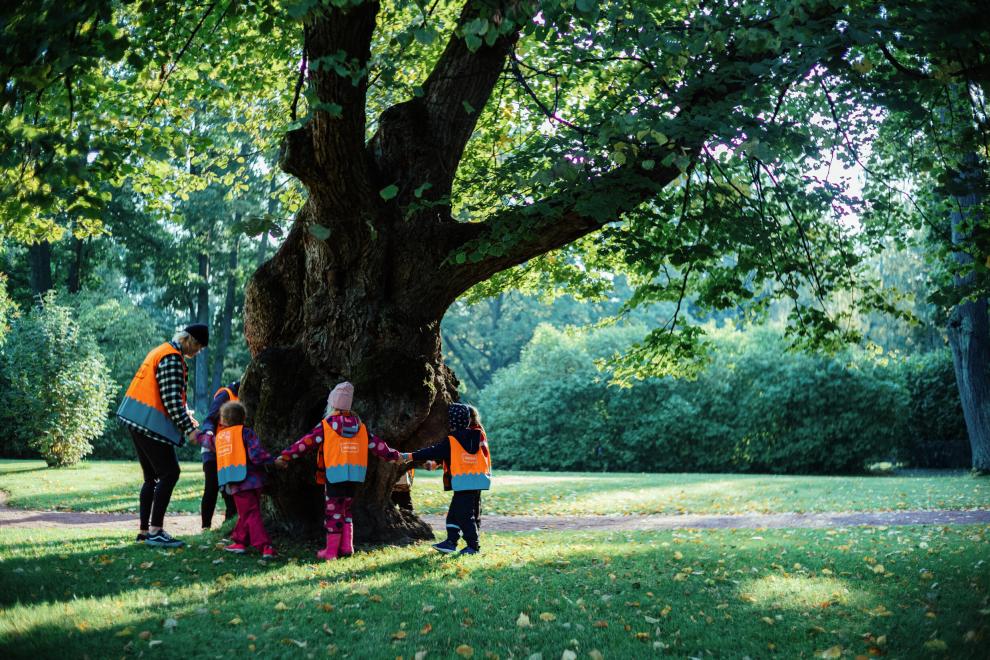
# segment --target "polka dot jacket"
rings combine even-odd
[[[288,460],[293,460],[317,448],[322,448],[323,436],[322,420],[308,433],[282,452],[281,456]],[[357,434],[361,421],[356,415],[334,415],[326,419],[331,427],[345,437],[352,437]],[[370,453],[385,461],[397,461],[399,457],[399,452],[389,447],[385,441],[369,432],[369,443],[368,448]],[[316,479],[317,483],[325,483],[325,468],[322,451],[317,451],[317,466]]]

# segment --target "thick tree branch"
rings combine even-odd
[[[307,18],[304,28],[304,57],[307,62],[311,119],[307,126],[288,133],[281,160],[282,168],[299,178],[312,189],[312,183],[321,182],[321,191],[328,193],[331,202],[343,206],[357,192],[368,192],[368,170],[363,162],[355,162],[354,155],[363,152],[365,138],[367,75],[371,41],[379,6],[379,2],[366,2],[346,10],[330,7],[316,11]]]
[[[652,198],[682,173],[677,167],[656,165],[648,171],[638,163],[632,163],[596,176],[532,205],[510,208],[491,217],[483,223],[457,225],[448,230],[451,249],[460,248],[468,254],[464,264],[446,266],[450,276],[434,283],[433,298],[447,305],[476,283],[486,280],[494,274],[566,245],[603,227]],[[655,154],[643,153],[643,160],[653,159],[658,164],[669,152],[668,147],[660,147]],[[486,254],[479,259],[472,254]]]
[[[526,0],[501,0],[497,2],[468,0],[463,7],[457,26],[423,86],[423,96],[392,107],[383,114],[371,146],[383,183],[396,183],[401,187],[397,201],[401,205],[411,203],[415,189],[425,183],[431,184],[425,199],[440,200],[447,198],[466,144],[504,68],[509,53],[519,37],[519,27],[535,12],[536,4]],[[470,25],[479,18],[487,21],[486,36],[504,30],[491,44],[483,41],[472,51],[466,37],[477,38]]]

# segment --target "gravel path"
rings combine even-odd
[[[483,516],[482,523],[484,531],[581,530],[606,531],[653,530],[696,528],[817,528],[863,526],[933,525],[960,524],[990,524],[990,509],[971,510],[931,510],[909,511],[704,515],[699,514],[669,515],[543,516]],[[137,529],[137,515],[126,513],[96,513],[13,509],[5,505],[6,496],[0,492],[0,528],[84,528]],[[175,534],[199,533],[201,524],[197,515],[178,514],[166,517],[166,529]],[[444,530],[444,517],[439,515],[423,515],[424,519],[436,530]]]

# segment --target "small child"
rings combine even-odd
[[[202,446],[201,450],[204,475],[204,489],[201,499],[201,519],[203,532],[211,529],[213,516],[216,508],[218,494],[222,495],[225,507],[224,522],[236,516],[236,508],[232,498],[225,490],[221,490],[218,481],[216,456],[209,443],[201,441]],[[226,402],[238,402],[239,386],[239,381],[235,381],[227,386],[219,389],[215,394],[209,410],[206,419],[199,429],[200,434],[208,435],[214,437],[220,423],[219,417],[221,408]]]
[[[276,460],[276,466],[285,468],[288,462],[318,447],[316,482],[325,484],[325,527],[327,535],[325,548],[317,552],[317,558],[329,560],[353,554],[353,525],[351,509],[357,485],[363,482],[366,474],[369,452],[384,460],[392,462],[399,460],[399,453],[369,431],[352,409],[354,388],[350,382],[341,382],[329,394],[324,418],[308,433],[282,452]]]
[[[454,491],[446,518],[447,540],[432,546],[441,553],[452,553],[456,551],[459,539],[462,534],[467,545],[460,554],[468,555],[480,553],[479,535],[481,490],[491,489],[491,459],[487,441],[479,418],[473,428],[471,424],[471,412],[469,406],[453,402],[448,409],[448,424],[451,434],[440,442],[429,447],[401,455],[403,460],[443,460],[443,482],[445,491]]]
[[[205,441],[216,453],[218,482],[233,498],[238,517],[237,522],[231,534],[232,543],[224,548],[228,552],[243,554],[249,545],[259,549],[264,560],[274,558],[276,554],[264,527],[260,506],[261,491],[267,479],[263,466],[272,463],[273,459],[262,446],[258,437],[253,430],[244,426],[247,411],[240,402],[227,402],[220,409],[220,428],[214,439]]]

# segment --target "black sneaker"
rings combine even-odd
[[[163,529],[158,532],[149,535],[145,542],[148,546],[174,548],[182,547],[186,544],[182,541],[174,538]]]
[[[142,532],[144,531],[140,532],[136,535],[135,541],[140,543],[145,542],[149,537],[149,533],[147,532]]]
[[[448,554],[456,552],[456,542],[449,539],[439,543],[431,545],[436,550],[444,554]]]

